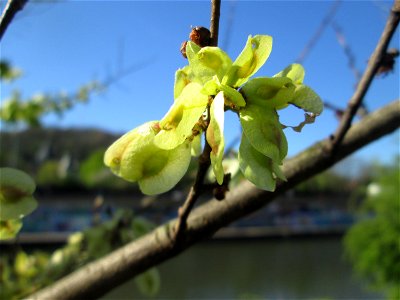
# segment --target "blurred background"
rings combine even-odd
[[[180,44],[187,39],[192,26],[209,26],[210,1],[29,1],[11,24],[1,42],[1,99],[0,166],[18,168],[30,174],[38,185],[35,195],[40,205],[27,218],[17,239],[1,243],[1,294],[4,299],[19,298],[144,234],[153,228],[175,217],[194,179],[197,163],[193,161],[185,177],[171,192],[155,197],[143,196],[136,185],[117,178],[103,165],[104,150],[122,134],[147,121],[161,119],[173,101],[174,72],[188,63],[179,52]],[[198,245],[176,258],[111,292],[104,299],[152,298],[157,299],[305,299],[380,299],[400,297],[399,200],[399,132],[392,134],[368,146],[329,170],[301,184],[258,212],[220,230],[212,240]],[[325,110],[313,125],[306,126],[300,134],[286,128],[290,157],[333,133],[382,32],[391,7],[392,1],[222,1],[219,46],[234,59],[241,51],[249,35],[266,34],[273,36],[273,50],[267,62],[256,76],[272,76],[293,62],[302,63],[306,71],[305,83],[313,88],[325,101]],[[367,93],[357,119],[399,98],[399,67],[390,64],[381,70]],[[228,158],[237,151],[240,134],[240,125],[235,115],[228,113],[225,129]],[[281,123],[294,126],[302,121],[303,113],[294,107],[281,113]],[[229,159],[227,167],[234,173],[231,189],[242,179],[235,160]],[[388,48],[399,48],[398,30]],[[201,201],[207,201],[213,195],[204,195]],[[2,10],[7,1],[1,1]]]

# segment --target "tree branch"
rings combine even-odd
[[[175,256],[195,243],[211,236],[220,228],[263,207],[279,195],[301,182],[327,169],[335,163],[366,145],[395,130],[400,127],[400,106],[398,100],[383,108],[370,114],[351,127],[342,142],[337,149],[336,155],[332,158],[326,155],[325,148],[330,142],[329,138],[316,144],[293,158],[285,162],[283,170],[288,182],[281,182],[278,186],[275,193],[266,192],[258,189],[248,182],[244,182],[227,195],[224,201],[211,200],[194,210],[189,218],[185,238],[179,248],[171,248],[169,237],[177,220],[172,221],[166,225],[159,227],[145,236],[76,271],[48,287],[30,296],[29,299],[92,299],[102,296],[117,286],[146,270],[162,262]]]
[[[369,61],[367,68],[358,84],[355,92],[349,101],[348,106],[343,115],[340,123],[332,138],[332,142],[328,145],[327,150],[332,153],[335,153],[337,149],[350,127],[353,119],[362,102],[364,97],[367,92],[372,81],[377,72],[386,53],[390,41],[399,23],[400,17],[400,0],[395,0],[395,1],[383,32],[377,45]]]
[[[0,19],[0,40],[1,40],[7,28],[11,22],[18,11],[22,10],[24,6],[27,2],[29,0],[8,0],[6,7],[4,9]]]
[[[186,229],[186,225],[187,219],[197,200],[199,196],[203,193],[204,189],[204,179],[207,173],[207,171],[210,165],[210,156],[211,148],[206,139],[205,142],[205,146],[201,155],[199,159],[198,169],[194,185],[192,186],[186,199],[183,205],[179,208],[178,213],[178,219],[175,228],[174,238],[172,242],[174,247],[179,247]]]
[[[211,35],[210,37],[211,41],[210,46],[218,46],[219,25],[221,0],[212,0],[211,14],[210,29]]]

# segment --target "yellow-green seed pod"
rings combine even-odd
[[[19,219],[32,212],[37,206],[37,202],[32,196],[33,193],[36,187],[35,183],[29,175],[22,171],[11,168],[0,168],[0,220],[4,220]]]

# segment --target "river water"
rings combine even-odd
[[[355,278],[348,263],[344,259],[341,237],[336,237],[288,238],[280,238],[257,240],[225,241],[215,241],[207,242],[197,245],[175,258],[166,262],[159,267],[161,275],[161,289],[156,297],[145,297],[138,293],[133,281],[128,282],[106,295],[103,299],[375,299],[384,299],[382,294],[366,290],[365,283]]]

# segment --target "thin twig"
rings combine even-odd
[[[8,0],[6,7],[5,7],[1,16],[0,23],[0,40],[1,40],[7,28],[11,22],[18,11],[22,10],[24,6],[27,2],[29,0]]]
[[[378,43],[370,59],[367,67],[359,83],[355,92],[349,102],[347,108],[344,113],[341,121],[335,133],[331,138],[331,142],[327,150],[331,153],[335,153],[335,152],[342,141],[346,133],[350,128],[352,121],[360,106],[364,97],[368,90],[373,79],[377,72],[388,47],[390,41],[399,23],[400,17],[400,1],[396,0],[393,6],[385,27]]]
[[[211,15],[210,27],[211,37],[211,41],[210,46],[218,46],[219,23],[220,15],[221,0],[212,0]]]
[[[297,63],[301,63],[304,62],[305,58],[314,47],[316,43],[319,39],[327,26],[328,26],[335,14],[340,4],[340,0],[336,0],[332,5],[326,16],[324,18],[317,29],[317,30],[309,41],[304,48],[297,59],[296,60]]]
[[[337,40],[340,46],[342,47],[345,54],[348,60],[348,65],[355,77],[357,85],[361,77],[361,73],[356,66],[356,60],[353,52],[350,46],[347,42],[344,34],[342,30],[338,24],[336,22],[332,22],[331,25],[334,30],[336,34]]]
[[[206,139],[205,140],[205,145],[202,153],[199,158],[199,162],[198,169],[194,185],[192,186],[186,199],[183,205],[179,208],[178,213],[178,219],[176,224],[174,236],[172,241],[174,247],[178,247],[181,243],[184,233],[186,229],[186,225],[187,219],[195,203],[204,190],[204,179],[206,175],[208,169],[210,165],[210,158],[211,148]],[[220,4],[221,0],[212,0],[211,14],[210,29],[211,37],[210,46],[217,46],[218,42],[219,16],[220,18]],[[207,116],[209,117],[209,108]]]

